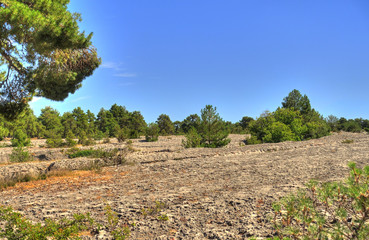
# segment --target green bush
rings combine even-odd
[[[158,140],[159,132],[159,126],[157,124],[153,123],[151,123],[151,125],[150,123],[146,129],[145,137],[146,141],[151,142],[157,141]]]
[[[87,157],[96,158],[107,158],[115,156],[118,151],[116,148],[108,151],[101,149],[87,149],[81,150],[78,148],[70,148],[67,153],[69,158]]]
[[[198,133],[196,129],[193,127],[192,126],[186,135],[185,134],[186,140],[182,140],[182,145],[186,148],[190,148],[201,147],[201,137]]]
[[[224,121],[220,117],[216,110],[216,108],[211,105],[206,105],[204,109],[201,110],[201,118],[199,122],[198,132],[193,126],[186,135],[186,140],[182,142],[186,148],[195,147],[203,147],[214,148],[221,147],[227,145],[231,140],[227,138],[229,133],[228,132],[227,127]]]
[[[307,190],[302,190],[297,193],[284,198],[273,205],[274,215],[273,222],[277,237],[273,239],[332,239],[349,240],[354,239],[363,240],[367,240],[369,235],[369,165],[362,169],[356,168],[355,163],[350,163],[349,168],[351,169],[350,174],[345,182],[337,182],[319,183],[315,181],[311,181],[307,186]]]
[[[9,133],[8,129],[3,127],[0,127],[0,141],[2,141]]]
[[[25,162],[32,161],[33,159],[33,158],[27,150],[24,150],[24,148],[20,146],[21,147],[14,147],[11,154],[10,155],[10,161],[13,162]]]
[[[256,144],[260,144],[263,143],[259,140],[258,140],[256,136],[252,136],[249,138],[245,139],[245,144],[250,145]]]
[[[56,133],[56,131],[49,130],[47,134],[48,138],[46,140],[47,147],[52,148],[62,147],[64,145],[63,142],[62,138],[60,134]]]
[[[116,135],[116,137],[119,143],[123,142],[130,137],[130,134],[127,128],[119,128],[121,129],[117,130]]]
[[[65,145],[68,147],[73,147],[77,145],[77,142],[73,139],[75,139],[75,136],[72,131],[68,131],[67,136],[66,134]]]
[[[81,131],[81,132],[78,138],[78,144],[80,144],[84,146],[94,145],[95,143],[95,142],[89,135],[88,137],[84,131]]]
[[[25,132],[19,129],[14,132],[13,139],[11,140],[13,148],[14,147],[24,147],[30,145],[30,140]]]

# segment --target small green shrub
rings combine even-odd
[[[46,140],[46,144],[48,148],[53,148],[62,147],[64,144],[61,135],[57,133],[54,131],[49,131],[47,134],[48,138]]]
[[[263,143],[259,140],[258,140],[256,136],[251,136],[251,137],[246,139],[245,142],[247,145],[259,144]]]
[[[5,222],[4,231],[0,231],[0,237],[8,239],[39,239],[43,240],[50,239],[81,239],[78,237],[78,233],[89,228],[94,222],[89,215],[77,214],[74,215],[72,220],[64,219],[59,220],[61,221],[55,221],[48,219],[45,220],[44,224],[38,223],[33,223],[27,219],[23,217],[20,213],[14,212],[12,208],[0,206],[0,220]]]
[[[11,140],[13,148],[14,147],[22,147],[29,146],[30,144],[30,140],[25,132],[20,129],[19,129],[14,132],[13,139]]]
[[[119,129],[116,133],[116,137],[119,143],[123,142],[130,137],[130,136],[129,132],[127,128],[123,128]]]
[[[273,205],[274,215],[273,222],[277,237],[273,239],[332,239],[349,240],[354,239],[363,240],[367,240],[369,235],[369,165],[362,169],[356,168],[355,162],[348,165],[351,170],[346,182],[337,182],[319,183],[315,181],[311,181],[307,186],[307,190],[302,190],[297,193],[284,198]]]
[[[25,151],[23,147],[15,147],[14,149],[13,147],[12,153],[10,155],[10,161],[13,162],[26,162],[31,161],[34,159],[26,149]]]
[[[111,234],[115,240],[124,240],[128,238],[130,234],[130,230],[128,226],[127,225],[119,226],[119,219],[117,213],[112,210],[109,204],[105,208],[105,214],[107,218],[108,222],[108,224],[107,226]]]
[[[67,153],[69,158],[87,157],[96,158],[106,158],[113,157],[117,154],[118,150],[117,148],[107,151],[106,151],[102,149],[89,149],[81,150],[77,148],[71,148],[73,149],[69,149]]]
[[[81,132],[78,138],[78,144],[80,144],[84,146],[88,146],[96,144],[96,143],[89,135],[88,137],[84,131],[81,131]]]
[[[77,145],[77,142],[73,139],[75,139],[75,136],[72,131],[68,131],[67,136],[66,134],[65,145],[68,147],[73,147]]]
[[[158,140],[159,134],[159,126],[157,124],[153,123],[151,123],[151,125],[150,123],[146,129],[145,138],[147,142],[153,142]]]
[[[1,127],[0,125],[0,141],[2,141],[9,133],[8,129],[4,127]]]
[[[202,139],[200,135],[198,134],[197,130],[193,127],[192,126],[186,135],[185,134],[186,140],[182,140],[182,145],[186,148],[190,148],[201,147],[201,139]]]

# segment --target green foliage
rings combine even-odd
[[[192,114],[182,121],[181,128],[184,133],[187,133],[192,130],[193,127],[196,130],[198,130],[200,126],[201,118],[196,114]]]
[[[165,135],[170,135],[174,134],[174,125],[169,116],[165,114],[161,114],[158,118],[156,122],[159,128],[159,134],[162,135],[167,136]]]
[[[40,240],[53,239],[81,239],[78,237],[78,233],[91,227],[94,223],[93,219],[88,215],[79,214],[75,214],[71,220],[65,218],[58,221],[53,221],[49,219],[45,220],[44,224],[38,223],[34,223],[30,221],[25,218],[19,213],[15,212],[12,208],[0,206],[0,220],[5,223],[4,230],[0,232],[0,237],[8,239],[36,239]]]
[[[14,135],[12,140],[11,140],[13,148],[14,147],[22,147],[30,145],[30,140],[24,131],[20,129],[19,129],[14,132]]]
[[[199,147],[201,146],[201,142],[202,138],[201,137],[198,133],[196,129],[193,127],[192,127],[185,136],[186,138],[186,140],[182,140],[182,145],[186,148],[192,148]]]
[[[157,141],[158,140],[159,132],[159,128],[157,124],[155,123],[150,123],[146,129],[145,137],[146,141],[151,142]]]
[[[119,223],[119,218],[116,212],[114,212],[110,206],[111,205],[107,205],[105,208],[105,214],[107,217],[108,224],[107,226],[111,234],[115,240],[124,240],[130,237],[130,230],[128,226],[126,225],[120,226]]]
[[[47,132],[47,136],[48,136],[46,140],[47,147],[52,148],[64,147],[63,146],[64,144],[62,138],[60,134],[59,134],[54,130],[50,130]]]
[[[220,117],[216,110],[216,108],[211,105],[206,105],[204,109],[201,110],[201,120],[200,129],[199,133],[202,139],[200,144],[205,147],[212,147],[210,148],[221,147],[227,145],[231,140],[227,138],[229,133],[225,130],[224,121]]]
[[[239,121],[239,124],[243,130],[247,130],[249,128],[249,124],[253,121],[255,120],[251,117],[245,116]]]
[[[78,139],[78,144],[80,144],[84,146],[94,145],[95,143],[95,142],[89,135],[88,137],[84,131],[81,131],[79,136]]]
[[[256,137],[257,141],[252,138],[246,141],[247,144],[253,144],[259,141],[264,142],[298,141],[322,137],[330,134],[330,127],[318,112],[313,109],[311,109],[309,100],[306,96],[302,96],[297,90],[294,90],[284,99],[283,108],[277,108],[277,110],[273,112],[265,112],[256,120],[250,122],[248,128],[253,137]]]
[[[249,138],[245,139],[245,143],[248,145],[258,144],[262,143],[260,139],[259,141],[256,136],[252,136]]]
[[[349,144],[354,143],[354,140],[352,139],[346,139],[341,142],[344,144]]]
[[[0,106],[0,111],[7,116],[14,117],[24,109],[35,94],[54,100],[61,101],[81,87],[81,82],[97,68],[101,61],[97,56],[96,50],[91,45],[92,33],[87,36],[79,31],[78,23],[81,19],[79,14],[69,13],[67,5],[70,1],[33,1],[7,0],[0,3],[0,22],[2,27],[0,41],[1,39],[0,61],[1,67],[7,71],[0,75],[0,80],[2,87],[2,100]]]
[[[25,162],[32,161],[33,159],[33,158],[27,150],[23,150],[25,149],[21,146],[20,146],[13,148],[12,152],[9,157],[10,157],[10,162]]]
[[[116,134],[116,137],[119,143],[123,142],[130,137],[130,133],[128,129],[126,128],[122,128],[124,129],[119,129]]]
[[[295,89],[291,91],[288,96],[284,98],[282,104],[283,108],[293,108],[293,109],[301,112],[301,114],[307,114],[311,109],[310,101],[306,95],[302,96],[300,92],[297,90]]]
[[[60,115],[58,111],[48,106],[48,107],[41,109],[41,113],[38,119],[45,128],[45,130],[49,131],[51,130],[59,134],[62,132],[63,128],[61,121]]]
[[[77,142],[73,139],[75,139],[75,135],[71,132],[73,131],[68,131],[65,141],[65,145],[68,147],[73,147],[77,145]]]
[[[9,131],[7,128],[0,126],[0,141],[2,141],[7,135],[8,137]]]
[[[274,122],[267,128],[266,133],[262,140],[265,142],[275,143],[285,141],[292,141],[296,140],[296,136],[295,135],[288,126],[281,122]]]
[[[186,140],[182,142],[185,147],[207,147],[212,148],[221,147],[227,145],[231,140],[227,138],[228,134],[227,128],[224,121],[220,117],[216,110],[216,108],[211,105],[206,105],[204,109],[201,110],[201,116],[200,123],[197,131],[195,127],[192,127],[186,135]]]
[[[319,183],[315,181],[311,181],[307,186],[307,190],[302,190],[297,193],[284,198],[273,205],[274,215],[274,227],[279,239],[336,239],[349,240],[353,239],[364,240],[369,236],[369,166],[362,169],[356,168],[355,163],[350,163],[350,175],[345,183],[337,182]]]
[[[69,158],[87,157],[94,158],[110,158],[116,156],[118,149],[115,148],[110,150],[97,149],[93,149],[91,148],[82,150],[78,148],[70,148],[67,153]]]

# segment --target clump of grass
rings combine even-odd
[[[354,142],[354,140],[352,139],[345,139],[345,140],[341,142],[344,144],[350,144]]]
[[[140,209],[142,214],[145,218],[148,216],[152,216],[156,218],[158,220],[162,221],[166,221],[169,219],[167,215],[165,214],[160,214],[160,212],[168,207],[167,204],[164,203],[159,201],[155,201],[155,202],[154,206],[147,208]]]

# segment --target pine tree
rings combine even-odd
[[[67,6],[70,0],[56,0],[52,1],[36,0],[29,1],[21,0],[1,0],[0,5],[0,53],[0,67],[7,70],[0,73],[0,112],[9,118],[13,118],[24,109],[35,94],[54,100],[61,101],[81,87],[81,83],[86,77],[91,75],[101,62],[97,55],[96,50],[91,44],[92,34],[87,35],[79,30],[78,23],[82,19],[79,14],[69,12]]]
[[[211,105],[206,105],[204,109],[201,110],[201,120],[200,129],[199,133],[202,138],[201,144],[205,147],[219,147],[227,145],[231,141],[226,137],[228,137],[228,133],[225,129],[223,120],[220,117],[216,110],[216,108]]]

